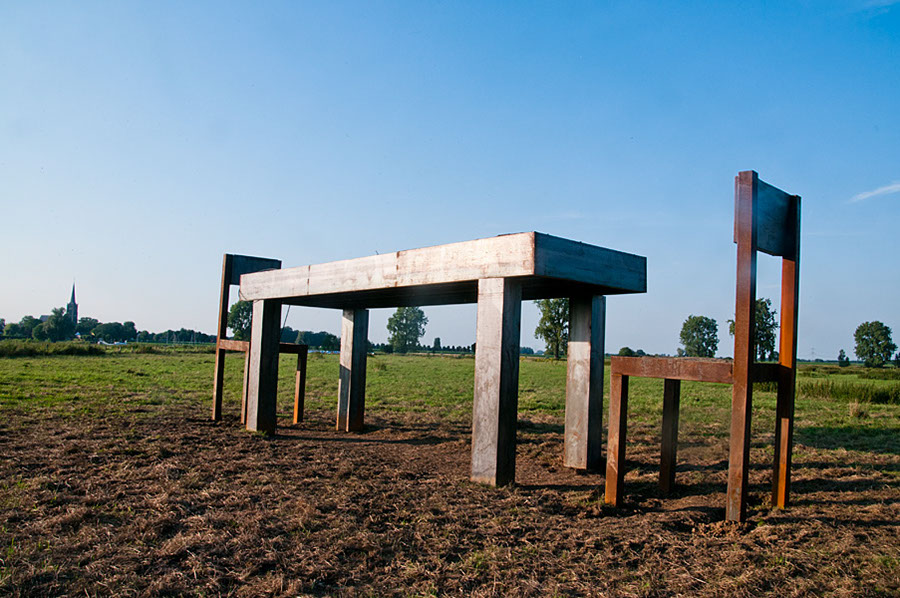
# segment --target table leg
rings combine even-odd
[[[570,298],[570,319],[567,361],[566,402],[564,448],[564,465],[579,470],[596,470],[601,462],[604,358],[605,316],[606,301],[604,296],[581,296]]]
[[[368,309],[348,309],[343,311],[340,359],[340,372],[338,396],[338,409],[336,427],[338,431],[361,431],[364,426],[364,414],[367,352]]]
[[[277,414],[277,387],[281,316],[281,303],[276,300],[255,300],[253,304],[249,366],[246,428],[249,430],[270,433],[275,433]]]
[[[493,278],[479,280],[477,318],[471,480],[492,485],[505,485],[515,480],[515,464],[521,306],[521,284],[513,279]]]

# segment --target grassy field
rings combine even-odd
[[[900,587],[900,380],[854,368],[805,366],[798,380],[795,438],[794,504],[786,512],[769,509],[767,487],[773,428],[774,392],[758,391],[754,396],[750,523],[738,526],[722,523],[731,389],[720,384],[683,384],[677,490],[670,498],[655,490],[662,381],[634,379],[631,384],[627,505],[616,511],[602,505],[603,474],[579,475],[561,467],[565,363],[527,358],[521,362],[517,485],[497,490],[467,482],[474,363],[472,357],[376,356],[368,358],[366,433],[342,434],[332,431],[338,369],[337,355],[310,355],[305,423],[291,426],[293,359],[282,357],[279,391],[279,434],[272,439],[241,431],[237,420],[243,358],[230,356],[226,373],[225,422],[209,423],[213,354],[189,351],[144,353],[115,348],[98,355],[0,357],[0,595],[532,595],[715,596],[800,595],[897,596]]]

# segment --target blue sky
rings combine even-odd
[[[526,2],[0,3],[0,223],[2,230],[0,316],[11,322],[65,304],[75,279],[82,314],[106,321],[134,320],[140,329],[193,328],[214,332],[222,252],[278,257],[288,267],[533,229],[647,256],[649,289],[646,295],[613,297],[608,302],[607,351],[624,346],[674,354],[682,321],[690,314],[705,314],[719,321],[720,355],[732,354],[726,321],[734,310],[733,176],[749,168],[774,185],[803,196],[799,356],[833,358],[842,347],[852,355],[854,329],[861,321],[882,320],[900,336],[900,271],[897,264],[900,211],[900,2],[835,1],[771,3]],[[474,306],[428,308],[427,343],[439,335],[445,345],[474,341]],[[339,313],[292,307],[287,323],[295,328],[339,331]],[[761,255],[759,293],[778,302],[779,263]],[[541,347],[532,335],[538,312],[531,303],[523,308],[523,344]],[[369,338],[383,342],[388,310],[373,311]]]

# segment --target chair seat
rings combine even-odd
[[[697,358],[689,357],[632,357],[612,356],[611,361],[611,374],[623,376],[733,384],[733,361],[729,359]],[[753,367],[752,380],[758,382],[777,381],[780,371],[784,367],[774,363],[756,363]]]

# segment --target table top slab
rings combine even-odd
[[[484,278],[519,278],[523,286],[523,298],[530,299],[570,296],[574,294],[614,294],[646,292],[646,258],[536,232],[527,232],[326,263],[246,274],[241,277],[240,297],[245,300],[278,299],[290,304],[340,308],[469,303],[477,301],[477,280]]]

